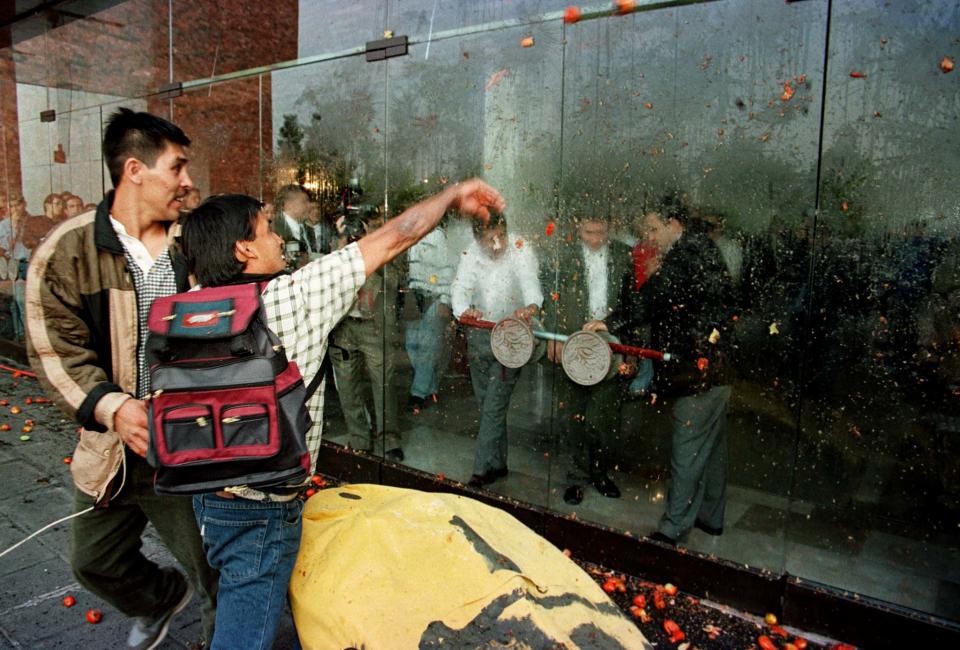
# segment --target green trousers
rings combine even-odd
[[[161,568],[142,554],[142,535],[148,522],[152,523],[165,545],[186,571],[200,599],[204,641],[213,639],[218,573],[208,566],[194,515],[191,497],[158,496],[153,490],[153,470],[144,459],[126,450],[126,476],[121,492],[108,503],[72,520],[71,564],[75,577],[89,591],[102,598],[127,616],[153,618],[167,610],[177,590],[179,579],[175,571]],[[77,490],[73,512],[79,512],[95,504],[93,498]],[[119,473],[110,490],[115,491],[123,475]]]

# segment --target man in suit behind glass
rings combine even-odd
[[[609,217],[592,208],[576,224],[577,236],[569,243],[562,243],[557,258],[556,276],[546,278],[545,286],[556,286],[555,302],[546,309],[546,325],[548,330],[569,334],[581,329],[587,322],[604,320],[618,304],[621,286],[630,281],[632,270],[631,250],[626,244],[610,239]],[[574,467],[568,474],[568,486],[563,497],[567,503],[578,505],[584,497],[583,485],[590,483],[604,496],[617,499],[621,492],[608,473],[613,464],[611,454],[621,406],[621,390],[616,378],[605,380],[595,386],[585,387],[573,382],[559,371],[556,376],[555,392],[560,408],[561,435],[573,453]],[[547,360],[560,364],[562,356],[563,342],[548,342]]]

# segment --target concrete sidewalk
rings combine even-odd
[[[124,647],[132,621],[79,586],[73,576],[68,562],[70,521],[47,531],[0,558],[0,648],[82,648],[89,650]],[[0,399],[10,402],[5,407],[0,401],[0,426],[7,423],[11,429],[0,433],[0,552],[48,523],[70,514],[74,489],[65,457],[72,454],[76,439],[76,424],[63,418],[62,412],[52,404],[27,404],[27,400],[45,397],[36,380],[28,377],[15,378],[10,371],[0,371]],[[168,637],[159,648],[167,649],[194,648],[200,634],[199,606],[195,597],[188,607],[173,620]],[[175,565],[175,561],[149,527],[144,539],[144,554],[162,566]],[[290,619],[285,617],[274,648],[294,648],[295,636]],[[95,625],[86,622],[85,613],[94,608],[102,610],[102,621]],[[77,604],[70,608],[63,606],[63,597],[69,594],[76,598]],[[33,430],[26,434],[22,431],[27,419],[34,420]],[[0,364],[19,366],[16,362],[0,357]],[[10,412],[15,405],[22,411],[18,414]],[[20,441],[22,435],[30,435],[30,441]]]

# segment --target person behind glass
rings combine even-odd
[[[669,195],[643,217],[641,232],[645,240],[659,251],[659,262],[650,278],[639,292],[631,292],[607,321],[613,331],[630,340],[634,332],[649,328],[651,347],[676,355],[677,360],[658,365],[656,384],[657,395],[672,401],[671,481],[665,512],[650,539],[673,544],[693,526],[711,535],[722,535],[726,497],[727,437],[727,411],[731,390],[725,371],[725,354],[729,348],[732,295],[731,282],[718,249],[705,233],[705,228],[690,217],[688,208],[677,195]],[[598,321],[590,328],[605,329],[605,324]]]
[[[338,247],[338,234],[334,225],[335,219],[331,219],[332,213],[325,213],[319,201],[311,201],[307,216],[304,223],[304,228],[311,230],[314,244],[313,254],[328,254]]]
[[[23,340],[25,333],[25,284],[28,262],[33,249],[54,223],[45,217],[29,215],[22,195],[12,195],[10,202],[10,216],[0,221],[0,257],[6,258],[7,272],[13,281],[10,308],[15,340]]]
[[[309,214],[311,203],[309,194],[303,186],[296,184],[290,184],[281,188],[276,197],[275,203],[278,214],[277,218],[273,221],[273,229],[284,241],[291,269],[299,268],[309,261],[309,254],[317,251],[312,228],[305,227],[304,223]]]
[[[84,208],[84,203],[81,197],[74,195],[70,195],[65,202],[65,218],[71,218],[81,213]]]
[[[169,226],[178,218],[190,181],[186,148],[191,142],[179,127],[158,116],[121,108],[109,118],[104,135],[103,153],[115,190],[109,192],[96,211],[85,212],[57,226],[33,254],[26,289],[28,354],[43,388],[57,404],[83,427],[70,469],[76,486],[73,511],[81,514],[72,520],[70,563],[80,584],[126,615],[137,619],[127,638],[127,648],[153,648],[164,639],[173,616],[187,606],[194,588],[174,567],[161,568],[142,554],[142,534],[150,522],[200,592],[202,633],[207,641],[213,636],[218,575],[207,564],[189,497],[157,496],[153,486],[154,471],[145,460],[148,443],[146,399],[151,389],[145,354],[148,311],[153,299],[188,289],[188,276],[183,258],[170,247]]]
[[[406,301],[413,308],[414,318],[405,321],[405,347],[413,369],[413,377],[408,405],[412,413],[417,416],[427,406],[438,403],[439,382],[446,356],[444,352],[446,347],[448,326],[452,316],[450,291],[455,271],[455,266],[450,254],[445,220],[408,252],[408,275]]]
[[[355,303],[331,334],[329,352],[337,392],[347,428],[346,444],[352,448],[375,453],[385,453],[386,458],[395,462],[404,461],[404,455],[399,429],[399,406],[396,385],[396,362],[399,351],[397,312],[399,276],[393,267],[384,267],[369,276],[359,291]],[[353,213],[337,221],[341,234],[339,249],[356,241],[383,224],[382,213],[378,210],[367,214]],[[374,413],[370,416],[363,390],[365,381],[370,383]],[[362,224],[359,233],[355,231],[360,220]],[[354,219],[354,227],[344,223]]]
[[[568,334],[580,329],[590,322],[604,320],[617,305],[623,283],[630,283],[633,270],[630,248],[625,244],[610,239],[609,219],[594,212],[578,219],[576,240],[562,244],[558,254],[557,274],[558,300],[546,309],[545,327],[550,331]],[[568,486],[563,496],[566,502],[575,505],[580,503],[584,498],[583,484],[590,483],[605,497],[620,498],[621,492],[608,473],[614,464],[612,454],[622,401],[620,383],[616,377],[588,387],[578,385],[561,372],[555,374],[555,398],[565,406],[560,413],[561,435],[572,449],[574,466],[568,474]],[[561,364],[563,343],[550,341],[547,345],[547,360],[557,364]]]
[[[474,239],[461,259],[451,288],[453,312],[461,317],[498,321],[511,315],[529,322],[538,313],[543,302],[543,296],[538,277],[538,265],[536,257],[530,246],[514,237],[508,236],[506,222],[502,214],[494,214],[487,224],[474,223]],[[508,471],[507,415],[513,390],[520,373],[520,368],[505,368],[495,357],[491,349],[489,330],[467,327],[466,332],[471,381],[480,410],[479,430],[475,450],[473,474],[468,483],[471,487],[481,487],[507,475]]]
[[[44,214],[47,218],[52,220],[56,224],[66,219],[66,215],[64,203],[61,194],[53,193],[46,197],[43,204]]]
[[[503,210],[502,196],[478,179],[455,184],[417,204],[379,228],[331,254],[319,257],[293,273],[284,273],[283,241],[271,228],[261,203],[251,197],[236,195],[211,196],[182,220],[181,242],[189,269],[202,286],[210,287],[247,282],[266,282],[262,297],[269,328],[280,338],[289,360],[296,362],[308,384],[320,371],[330,331],[351,309],[366,279],[374,277],[382,267],[426,235],[449,209],[485,220],[491,210]],[[216,627],[211,650],[265,650],[272,647],[300,543],[303,503],[291,491],[267,494],[241,487],[194,497],[195,514],[202,528],[208,559],[222,571]],[[307,405],[314,423],[305,440],[315,469],[323,427],[324,379]]]

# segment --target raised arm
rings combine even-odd
[[[437,225],[447,211],[455,209],[464,214],[487,222],[491,210],[502,211],[505,207],[505,201],[495,189],[478,179],[471,179],[456,184],[433,196],[412,206],[395,218],[388,220],[386,224],[359,240],[358,244],[363,257],[367,277],[419,241]]]

